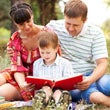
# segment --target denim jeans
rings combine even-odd
[[[106,74],[108,75],[105,75],[98,80],[90,86],[87,90],[81,91],[77,89],[70,91],[71,97],[72,95],[72,100],[73,102],[77,102],[81,100],[85,100],[87,102],[85,103],[90,103],[90,98],[89,98],[91,94],[91,93],[96,92],[101,92],[106,95],[109,96],[110,96],[110,75]],[[92,74],[92,72],[91,72],[84,74],[84,76],[88,76]]]

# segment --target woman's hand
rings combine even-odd
[[[8,57],[12,57],[14,52],[13,48],[7,46],[7,54],[10,56]]]
[[[35,90],[35,84],[32,84],[25,82],[24,83],[19,85],[21,89],[23,89],[27,91],[31,91]]]
[[[86,90],[88,88],[90,88],[88,87],[92,84],[91,77],[89,76],[85,77],[84,77],[82,82],[77,83],[74,87],[80,90]]]

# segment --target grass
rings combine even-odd
[[[110,108],[109,107],[101,106],[103,105],[98,105],[86,108],[85,105],[79,104],[81,105],[77,105],[76,110],[110,110]],[[12,108],[8,109],[10,108],[4,110],[34,110],[33,107],[29,106],[25,106],[23,107],[16,108]],[[64,110],[62,109],[56,109],[57,110]],[[43,110],[45,110],[44,108]],[[47,110],[47,109],[46,108],[46,110]],[[55,110],[55,109],[54,109],[54,110]]]

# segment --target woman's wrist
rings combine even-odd
[[[28,85],[27,82],[21,82],[23,83],[19,83],[19,87],[22,88],[26,87]]]

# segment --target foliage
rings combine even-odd
[[[0,27],[4,27],[8,29],[10,28],[11,21],[10,20],[9,14],[10,6],[10,0],[0,0]]]
[[[10,35],[10,31],[7,29],[3,27],[1,28],[0,29],[0,40],[6,40],[7,41],[8,40]]]
[[[107,45],[108,50],[108,54],[109,58],[108,57],[109,63],[107,72],[108,71],[110,74],[110,19],[109,19],[106,21],[105,22],[102,26],[102,28],[105,34]]]
[[[4,28],[0,28],[0,55],[3,55],[6,49],[7,45],[6,45],[8,41],[10,35],[10,31]]]
[[[4,56],[0,56],[0,70],[4,70],[3,69],[10,66],[10,61],[8,55],[7,56],[6,52],[4,52]]]
[[[110,36],[110,19],[109,19],[107,20],[106,20],[102,26],[102,28],[107,36]]]
[[[34,15],[34,19],[35,23],[40,25],[41,24],[40,20],[40,16],[38,15],[40,15],[40,11],[38,6],[38,2],[37,4],[36,0],[33,0],[33,3],[32,0],[30,0],[31,2],[30,3],[32,7]]]
[[[110,6],[110,0],[102,0],[109,6]]]

